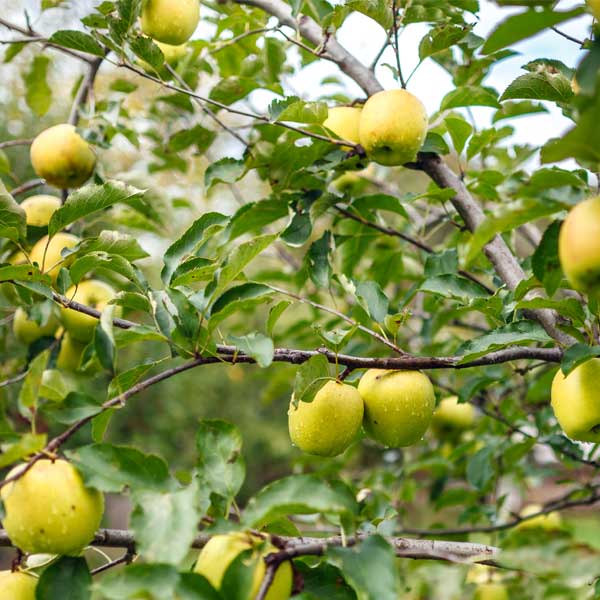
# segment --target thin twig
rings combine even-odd
[[[0,382],[0,388],[8,386],[17,383],[23,379],[24,379],[27,373],[28,372],[23,372],[9,379]]]
[[[398,75],[402,88],[406,88],[406,83],[403,76],[400,60],[399,45],[399,35],[397,19],[397,7],[396,0],[392,0],[393,22],[394,48]]]
[[[13,140],[9,140],[2,142],[0,142],[0,149],[9,148],[9,147],[20,146],[30,145],[31,144],[33,140],[31,139],[17,139]]]
[[[13,197],[27,192],[38,187],[45,185],[45,180],[41,179],[35,179],[24,183],[21,185],[11,190],[10,193]]]
[[[551,26],[550,29],[564,38],[579,45],[579,46],[583,46],[585,42],[560,30],[554,26]]]

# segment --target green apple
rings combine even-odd
[[[339,139],[348,141],[359,144],[359,124],[361,117],[362,107],[341,107],[334,107],[329,109],[327,119],[323,122],[323,126],[333,132]]]
[[[17,340],[28,345],[42,337],[54,336],[60,324],[56,315],[52,312],[45,323],[41,325],[34,320],[29,318],[28,314],[23,308],[19,307],[15,312],[13,320],[13,332]]]
[[[598,294],[600,290],[600,197],[594,197],[578,204],[570,211],[560,230],[559,237],[559,257],[561,265],[566,277],[574,288],[590,294]]]
[[[600,19],[600,0],[586,0],[586,2],[589,8],[595,19]]]
[[[67,331],[62,337],[60,345],[60,349],[56,361],[56,368],[71,371],[77,371],[80,365],[83,352],[85,348],[86,344],[75,340]]]
[[[24,552],[35,554],[45,553],[63,555],[77,555],[93,538],[102,518],[104,507],[103,495],[96,490],[86,488],[78,471],[68,461],[43,459],[36,462],[21,478],[4,486],[0,491],[5,510],[3,525],[13,543]],[[20,464],[7,475],[11,477],[24,467]]]
[[[403,89],[378,92],[370,97],[364,105],[360,119],[359,132],[360,143],[363,147],[368,157],[380,164],[388,166],[400,165],[414,160],[426,137],[428,124],[428,120],[425,108],[418,98]]]
[[[600,442],[600,392],[598,386],[600,379],[600,359],[594,358],[578,366],[565,377],[559,368],[552,383],[551,394],[551,402],[556,419],[566,435],[573,440],[596,443]]]
[[[39,177],[45,179],[47,183],[63,189],[76,187],[80,186],[90,178],[95,168],[96,156],[89,144],[78,134],[74,126],[69,124],[59,124],[45,130],[36,137],[31,146],[30,154],[32,166]]]
[[[49,195],[34,195],[23,201],[20,205],[26,214],[26,221],[27,225],[37,227],[47,227],[53,213],[61,207],[61,200],[57,197]]]
[[[441,400],[434,413],[432,421],[432,425],[439,434],[448,431],[460,431],[468,429],[474,425],[476,417],[476,412],[474,406],[468,403],[458,403],[458,396],[450,396]]]
[[[475,592],[474,600],[509,600],[508,593],[506,587],[501,583],[490,582],[488,583],[483,583],[478,585]]]
[[[30,259],[32,263],[37,263],[41,271],[48,274],[55,281],[62,267],[67,267],[71,261],[69,258],[63,259],[61,252],[65,249],[70,249],[77,245],[80,241],[78,237],[74,235],[66,233],[58,233],[48,241],[48,235],[41,238],[33,247],[30,253]]]
[[[266,571],[266,567],[263,557],[278,550],[273,546],[265,542],[260,536],[247,532],[235,532],[224,535],[217,535],[211,538],[199,555],[193,571],[204,576],[216,589],[220,589],[223,577],[229,566],[239,554],[247,550],[254,550],[250,560],[256,561],[251,589],[246,596],[247,600],[253,600],[257,594]],[[293,578],[292,570],[290,562],[284,562],[278,568],[265,600],[286,600],[291,597]]]
[[[36,577],[20,571],[10,572],[12,571],[0,571],[0,600],[35,600],[35,592],[38,580]]]
[[[81,281],[77,286],[73,286],[66,292],[65,296],[70,300],[78,302],[92,308],[102,311],[110,301],[115,297],[116,293],[113,287],[102,281],[91,279],[92,280]],[[63,323],[65,328],[74,340],[85,343],[89,342],[92,338],[98,319],[75,310],[63,306],[61,309]],[[118,312],[118,308],[114,312]]]
[[[551,512],[551,513],[540,515],[524,521],[517,526],[517,529],[522,530],[537,530],[541,529],[550,532],[560,530],[562,527],[562,519],[559,512]],[[542,506],[538,504],[531,504],[524,507],[520,514],[521,517],[526,517],[530,515],[538,513],[542,510]]]
[[[141,26],[144,33],[155,40],[172,45],[180,45],[189,40],[198,25],[200,13],[200,0],[146,0],[141,13]]]
[[[363,425],[368,436],[388,447],[402,447],[414,444],[422,438],[432,419],[435,406],[434,389],[428,377],[419,371],[391,371],[376,369],[371,369],[364,374],[359,383],[358,390],[363,399],[365,408]]]
[[[344,452],[356,437],[362,424],[364,409],[362,398],[356,388],[350,385],[335,381],[328,381],[317,393],[311,403],[299,401],[296,408],[292,401],[289,406],[288,415],[289,432],[292,442],[301,450],[309,454],[324,456],[334,456]]]

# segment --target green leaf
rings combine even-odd
[[[468,459],[466,472],[468,484],[479,490],[484,490],[494,476],[495,470],[494,471],[493,454],[492,449],[488,447],[483,447]]]
[[[231,241],[244,234],[252,231],[256,231],[263,227],[287,216],[288,212],[287,203],[282,199],[275,197],[266,199],[256,202],[251,202],[244,205],[232,216],[228,230],[229,236],[229,240]]]
[[[165,60],[164,54],[156,44],[150,38],[141,36],[135,36],[129,43],[131,50],[143,61],[155,69],[159,69],[164,64]]]
[[[565,298],[557,300],[537,297],[538,298],[524,299],[520,300],[515,306],[516,311],[523,309],[528,310],[551,309],[556,311],[563,317],[572,320],[575,326],[583,326],[586,319],[586,314],[580,301],[575,298]]]
[[[381,27],[387,31],[391,28],[393,21],[393,17],[390,4],[385,0],[348,0],[347,4],[348,8],[362,13],[376,21]]]
[[[0,468],[3,468],[40,451],[45,447],[47,439],[47,434],[42,434],[24,433],[16,442],[2,448],[2,453],[0,453]]]
[[[518,102],[503,102],[502,108],[495,112],[492,122],[493,124],[501,120],[538,113],[547,113],[548,109],[542,104],[531,101],[526,100]]]
[[[486,289],[478,284],[461,276],[450,274],[446,274],[427,278],[418,288],[422,291],[435,294],[448,298],[453,298],[461,300],[465,302],[472,299],[486,297],[489,295]]]
[[[288,245],[292,247],[300,247],[309,239],[312,232],[312,224],[309,212],[295,212],[286,229],[281,234],[281,240]]]
[[[321,238],[312,243],[306,256],[306,260],[310,277],[314,284],[321,288],[326,289],[329,287],[332,273],[332,268],[329,261],[329,257],[331,242],[331,233],[326,230]]]
[[[577,343],[565,350],[561,364],[561,369],[565,377],[577,367],[591,359],[600,356],[600,346],[588,346],[587,344]]]
[[[36,600],[90,600],[91,594],[92,577],[84,557],[70,557],[64,556],[51,564],[43,571],[38,582],[35,594]]]
[[[326,563],[322,563],[317,566],[309,566],[301,561],[294,562],[294,570],[298,572],[302,578],[304,594],[309,594],[306,598],[300,595],[297,600],[356,600],[356,593],[344,583],[344,579],[339,569]]]
[[[79,219],[109,207],[117,203],[129,203],[129,201],[144,195],[144,191],[116,180],[112,180],[100,185],[92,184],[84,186],[70,194],[65,204],[54,213],[49,221],[48,232],[51,237],[68,225]]]
[[[274,292],[269,286],[259,283],[248,282],[229,289],[218,298],[215,301],[212,306],[211,315],[214,315],[228,307],[233,303],[237,306],[242,305],[244,301],[251,299],[262,298],[272,295]]]
[[[560,73],[543,70],[544,71],[532,72],[520,76],[509,85],[501,96],[500,101],[516,99],[544,100],[563,103],[569,102],[573,94],[570,80]]]
[[[120,373],[112,379],[108,387],[107,395],[107,399],[112,399],[116,397],[129,389],[135,384],[154,367],[164,361],[161,360],[145,363],[136,365],[127,370]]]
[[[234,557],[233,561],[228,565],[221,582],[220,589],[221,595],[228,600],[250,600],[248,590],[253,587],[254,575],[259,565],[258,561],[262,560],[257,551],[253,553],[251,549],[246,549]]]
[[[328,108],[326,103],[322,102],[307,102],[295,97],[289,97],[284,100],[274,100],[269,107],[269,112],[272,119],[278,121],[297,122],[309,124],[321,124],[327,119],[328,113]]]
[[[401,587],[394,549],[384,538],[378,535],[371,535],[358,544],[349,548],[333,547],[328,549],[326,555],[328,562],[332,563],[338,567],[347,583],[353,588],[356,593],[357,600],[397,600],[401,594]]]
[[[316,394],[325,384],[330,379],[329,372],[329,363],[326,357],[322,354],[318,354],[313,356],[299,367],[296,373],[292,398],[295,404],[301,401],[306,402],[312,402]]]
[[[445,117],[444,122],[452,140],[455,151],[459,154],[463,151],[467,140],[473,132],[473,129],[470,123],[463,119],[454,116],[450,117]]]
[[[269,336],[273,338],[273,331],[276,324],[279,319],[283,313],[292,303],[290,301],[282,300],[270,308],[267,324],[267,331]]]
[[[257,495],[250,499],[243,517],[243,523],[250,527],[261,528],[267,524],[287,515],[298,514],[304,514],[331,513],[339,515],[352,515],[356,513],[357,507],[354,497],[350,490],[344,486],[338,485],[334,487],[317,475],[293,475],[281,479],[264,487]]]
[[[9,193],[0,179],[0,238],[6,238],[16,241],[26,238],[26,219],[25,212]]]
[[[440,134],[429,131],[427,135],[422,147],[421,146],[420,152],[431,153],[435,153],[443,155],[448,154],[450,151],[448,146],[445,140]]]
[[[112,255],[102,251],[88,253],[76,259],[69,268],[69,274],[73,283],[77,284],[90,273],[100,269],[105,269],[112,272],[117,273],[133,283],[140,289],[144,290],[144,286],[140,278],[141,274],[132,266],[128,260],[118,255]]]
[[[373,281],[363,281],[356,284],[356,295],[360,304],[367,312],[372,319],[379,323],[383,322],[388,312],[389,301],[379,285]]]
[[[94,333],[93,342],[95,351],[100,363],[103,367],[111,372],[115,370],[116,354],[116,349],[113,331],[113,316],[115,308],[114,305],[108,305],[102,312],[100,319],[95,328]]]
[[[425,58],[446,50],[460,41],[471,31],[471,27],[460,25],[442,24],[431,29],[422,39],[419,45],[419,58],[422,62]]]
[[[558,11],[549,7],[542,10],[530,8],[524,12],[510,16],[498,25],[488,38],[481,51],[485,54],[489,54],[539,33],[546,29],[583,14],[584,9],[580,7],[564,12]]]
[[[194,126],[194,127],[182,130],[174,134],[168,141],[168,150],[175,152],[179,152],[187,148],[192,145],[196,146],[197,151],[201,153],[206,151],[210,146],[216,137],[216,133],[199,125]]]
[[[218,266],[217,262],[213,260],[209,260],[201,257],[191,257],[179,264],[172,275],[171,282],[171,287],[186,286],[196,282],[205,281],[209,281],[213,278]]]
[[[241,178],[245,171],[245,165],[243,160],[226,157],[219,160],[213,163],[206,169],[204,179],[207,192],[217,183],[233,184]]]
[[[186,487],[170,492],[148,491],[137,492],[133,495],[134,507],[131,516],[131,526],[134,532],[136,541],[136,547],[143,558],[149,562],[177,565],[185,558],[195,537],[200,516],[199,490],[198,481],[194,478],[191,484]]]
[[[104,50],[100,44],[90,35],[80,31],[74,30],[64,30],[60,31],[57,31],[52,34],[49,41],[60,46],[101,57],[104,57]]]
[[[261,86],[255,79],[242,77],[231,76],[220,79],[218,83],[211,90],[209,96],[210,99],[223,104],[230,105],[247,96],[248,94]]]
[[[52,98],[52,90],[47,82],[47,72],[50,60],[46,55],[36,55],[33,60],[29,71],[25,74],[24,79],[26,90],[26,102],[36,116],[40,117],[46,114],[51,106]]]
[[[560,221],[554,221],[545,230],[541,240],[532,257],[532,270],[537,279],[542,282],[546,291],[549,296],[553,295],[559,287],[562,277],[562,271],[558,255],[558,240],[561,223]]]
[[[32,409],[36,406],[42,381],[43,374],[49,359],[50,353],[48,349],[36,356],[29,365],[27,370],[27,374],[25,378],[19,394],[19,404],[25,408]]]
[[[72,249],[68,250],[67,255],[73,255],[80,257],[92,252],[104,252],[111,255],[117,255],[129,261],[134,261],[139,259],[148,257],[149,255],[140,245],[136,238],[128,234],[117,231],[104,230],[96,237],[87,238],[83,240],[76,246]]]
[[[243,353],[255,359],[257,364],[262,368],[266,368],[272,363],[274,354],[274,344],[272,339],[258,332],[254,332],[240,337],[231,335],[229,337],[233,344]]]
[[[457,88],[446,95],[442,100],[440,110],[447,110],[453,108],[469,106],[490,106],[496,108],[500,107],[496,92],[489,88],[471,85],[466,85]]]
[[[98,414],[102,411],[102,401],[85,393],[76,391],[69,392],[63,402],[59,405],[51,407],[47,410],[48,414],[56,421],[62,424],[71,424],[82,419]]]
[[[451,274],[455,274],[459,267],[457,250],[454,248],[438,253],[433,253],[428,255],[425,262],[424,273],[427,277],[434,277],[440,275]]]

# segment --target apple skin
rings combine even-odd
[[[184,43],[189,40],[198,25],[200,14],[200,5],[199,0],[146,0],[141,15],[141,23],[142,31],[147,35],[157,41],[176,46]]]
[[[0,600],[35,600],[35,592],[37,585],[38,579],[31,575],[17,571],[13,572],[9,571],[0,571]]]
[[[79,367],[84,349],[85,349],[85,344],[73,339],[69,333],[65,333],[62,338],[59,352],[56,361],[56,368],[69,371],[77,371]]]
[[[54,461],[43,459],[38,461],[19,479],[8,484],[0,490],[6,513],[3,524],[12,542],[24,552],[35,554],[43,553],[76,556],[92,539],[101,522],[104,509],[104,497],[99,491],[86,488],[78,471],[64,459]],[[8,477],[17,473],[24,465],[19,465],[9,473]]]
[[[368,436],[388,447],[401,447],[413,445],[422,438],[432,419],[435,406],[434,389],[428,377],[419,371],[389,371],[377,369],[371,369],[362,376],[358,386],[358,390],[363,399],[365,407],[363,426]]]
[[[560,530],[562,527],[562,519],[559,512],[552,512],[550,513],[538,516],[519,523],[516,529],[521,530],[537,530],[541,529],[545,531],[551,532]],[[523,517],[537,513],[542,509],[542,506],[538,504],[529,504],[521,511],[520,516]]]
[[[491,582],[489,583],[483,583],[477,586],[473,600],[509,600],[508,592],[503,584]]]
[[[368,99],[362,110],[359,129],[360,142],[369,158],[380,164],[388,166],[402,165],[415,159],[417,153],[422,146],[427,133],[428,120],[425,108],[418,98],[402,89],[377,92]]]
[[[175,64],[182,58],[186,55],[187,49],[187,44],[173,45],[163,43],[156,41],[156,45],[160,48],[164,56],[167,63],[171,65]]]
[[[440,433],[450,430],[461,431],[471,428],[474,424],[476,419],[476,411],[472,404],[468,403],[458,403],[458,396],[450,396],[441,400],[434,413],[432,421],[432,426]]]
[[[330,130],[341,139],[349,141],[358,144],[359,142],[359,125],[361,118],[362,108],[356,107],[334,107],[329,109],[327,119],[323,122],[323,126]],[[345,146],[343,147],[348,149],[351,147]]]
[[[54,312],[49,316],[48,320],[44,325],[40,325],[32,319],[30,319],[27,313],[23,308],[19,307],[15,312],[13,322],[13,332],[16,338],[21,342],[28,345],[42,337],[46,337],[53,336],[56,332],[59,326],[59,322]]]
[[[296,408],[291,401],[288,412],[288,419],[289,431],[292,443],[305,453],[321,456],[335,456],[344,452],[356,437],[362,424],[364,409],[363,401],[356,388],[350,385],[335,381],[328,381],[317,393],[311,403],[299,401]]]
[[[593,15],[596,19],[600,19],[600,0],[586,0],[588,7]]]
[[[67,298],[96,309],[102,311],[111,299],[112,300],[116,294],[114,288],[105,282],[91,279],[92,280],[81,281],[77,286],[73,286],[64,294]],[[92,339],[98,319],[80,312],[62,306],[61,311],[63,325],[73,339],[83,343],[87,343]],[[119,312],[117,307],[114,312]]]
[[[593,358],[575,368],[566,378],[559,368],[553,380],[551,391],[551,403],[556,418],[564,433],[573,440],[596,443],[600,442],[600,393],[598,389],[598,383],[600,379],[600,359]]]
[[[257,558],[256,553],[260,552],[260,560],[257,561],[253,578],[252,588],[247,596],[247,600],[252,600],[256,597],[266,570],[266,566],[262,558],[277,549],[270,544],[265,547],[262,539],[249,533],[241,532],[236,532],[223,535],[217,535],[212,537],[200,553],[193,572],[201,574],[217,589],[219,589],[225,572],[234,559],[243,551],[255,548],[255,554],[252,558]],[[292,568],[290,562],[284,562],[278,568],[265,600],[287,600],[291,596],[293,580]]]
[[[23,201],[20,205],[26,213],[26,222],[28,226],[41,227],[47,227],[53,213],[61,207],[61,201],[59,197],[48,195],[34,195]]]
[[[48,235],[41,238],[33,247],[30,253],[30,259],[32,263],[37,263],[42,272],[47,273],[52,279],[55,282],[62,267],[67,267],[71,261],[69,258],[63,260],[61,252],[65,248],[70,249],[77,245],[80,241],[78,237],[67,233],[58,233],[53,236],[48,245]]]
[[[559,257],[561,265],[566,277],[574,288],[586,293],[596,295],[600,292],[600,197],[595,197],[577,204],[569,213],[560,230],[559,237]]]
[[[59,124],[45,130],[34,139],[30,150],[31,162],[36,173],[48,183],[62,189],[79,187],[91,177],[96,165],[96,155],[90,146],[77,132],[74,126],[67,124]]]

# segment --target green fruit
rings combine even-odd
[[[263,558],[268,554],[277,550],[273,545],[267,544],[259,537],[250,533],[240,532],[235,532],[224,535],[217,535],[211,538],[199,555],[193,571],[204,576],[216,589],[220,589],[223,577],[229,566],[241,552],[252,549],[253,553],[248,561],[255,561],[254,574],[251,588],[246,596],[247,600],[253,600],[257,594],[266,571],[266,566]],[[286,600],[291,597],[293,578],[290,562],[284,562],[278,568],[265,600]]]
[[[74,467],[64,460],[51,461],[45,459],[37,461],[21,478],[8,484],[0,490],[6,513],[3,524],[12,542],[23,551],[32,554],[45,553],[63,555],[77,555],[93,538],[103,516],[104,502],[102,494],[96,490],[86,488],[79,473]],[[20,465],[14,468],[7,477],[14,475],[24,466]]]
[[[28,226],[41,227],[47,227],[51,217],[61,206],[61,200],[57,197],[49,195],[34,195],[23,201],[20,205],[26,214],[26,222]]]
[[[51,313],[46,323],[42,325],[31,319],[23,308],[19,307],[15,312],[13,322],[13,332],[16,338],[21,342],[28,345],[42,337],[53,336],[59,327],[59,322],[54,312]]]
[[[17,571],[13,572],[9,571],[0,571],[0,600],[35,600],[35,590],[37,585],[38,579],[31,575]]]
[[[56,368],[71,371],[77,371],[80,365],[83,352],[85,348],[85,344],[77,341],[71,337],[69,333],[65,333],[62,338],[58,355],[56,361]]]
[[[556,372],[551,389],[551,403],[557,420],[566,435],[575,440],[596,443],[600,442],[600,394],[598,386],[600,379],[600,359],[594,358],[578,366],[565,377],[560,369]]]
[[[359,144],[359,124],[362,112],[362,108],[356,107],[335,107],[329,109],[327,119],[323,122],[323,126],[335,133],[340,139]]]
[[[547,514],[543,514],[521,522],[516,528],[520,530],[537,530],[541,529],[548,532],[560,530],[562,527],[562,519],[559,512],[552,512]],[[520,516],[523,517],[538,513],[542,510],[542,506],[538,504],[532,504],[527,506],[521,511]]]
[[[189,40],[198,25],[200,13],[200,5],[199,0],[146,0],[141,15],[141,26],[144,33],[155,40],[172,45],[180,45]]]
[[[34,245],[30,253],[30,259],[32,263],[37,263],[41,271],[48,274],[55,282],[62,267],[68,267],[72,259],[63,259],[61,252],[65,249],[70,249],[77,245],[79,238],[73,235],[66,233],[58,233],[48,241],[48,236],[45,236]]]
[[[509,597],[506,588],[503,584],[490,582],[492,583],[481,583],[476,589],[474,600],[509,600]]]
[[[470,403],[458,403],[458,396],[452,396],[442,399],[434,412],[432,424],[439,433],[448,430],[463,430],[471,428],[475,424],[476,414],[475,408]]]
[[[102,311],[106,306],[116,295],[115,290],[108,284],[98,280],[87,280],[81,282],[76,286],[71,287],[65,294],[68,299]],[[64,307],[61,308],[62,320],[65,328],[73,339],[83,343],[87,343],[92,339],[98,319],[75,310]]]
[[[95,168],[96,156],[89,144],[79,136],[74,126],[67,124],[60,124],[49,128],[38,135],[32,143],[30,152],[32,165],[38,176],[44,179],[50,184],[62,189],[78,187],[90,178]]]
[[[360,142],[369,158],[380,164],[389,166],[400,165],[414,160],[426,137],[428,122],[426,111],[422,103],[415,96],[403,89],[398,89],[389,91],[383,91],[375,94],[368,99],[363,108],[359,128]]]
[[[305,453],[322,456],[334,456],[344,452],[356,437],[361,427],[364,410],[363,402],[359,393],[353,386],[334,381],[328,381],[317,393],[311,403],[299,401],[296,408],[291,401],[288,413],[289,432],[292,442]]]
[[[371,369],[364,374],[359,383],[358,390],[363,399],[365,408],[363,425],[368,436],[388,447],[400,447],[412,445],[420,440],[430,424],[435,406],[435,399],[433,387],[427,376],[418,371],[389,371],[377,369]]]

